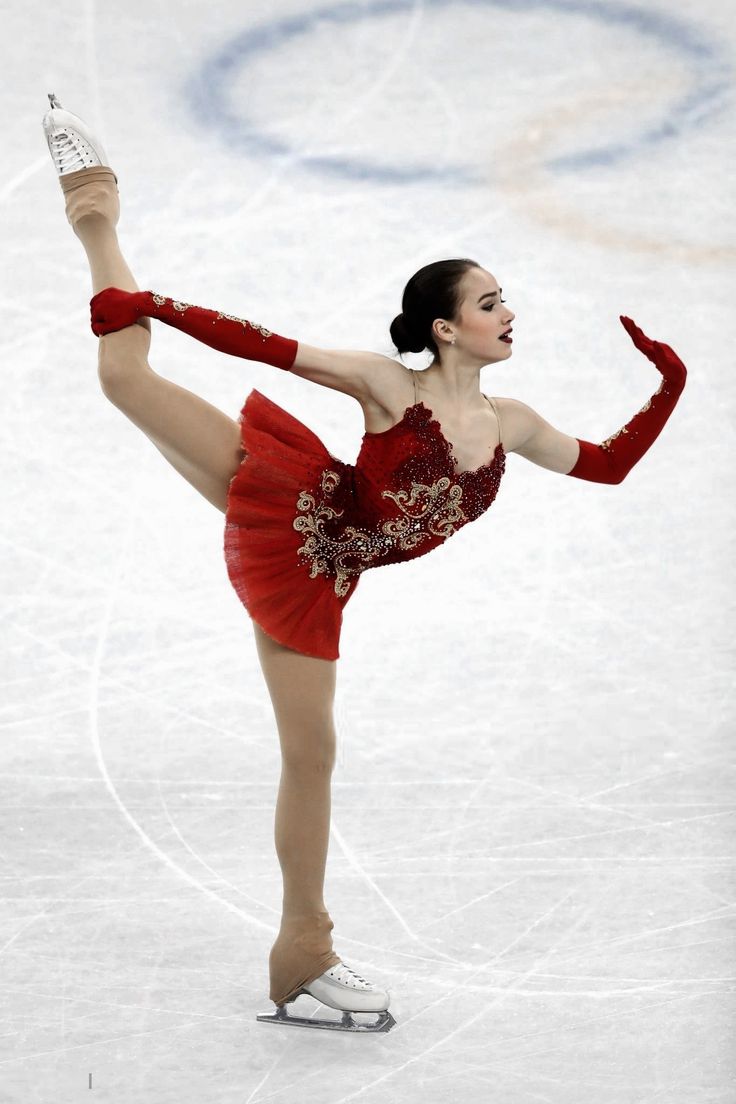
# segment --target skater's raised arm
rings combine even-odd
[[[92,330],[99,337],[134,324],[142,317],[154,318],[182,331],[217,350],[237,357],[263,362],[293,373],[316,383],[361,399],[366,395],[369,380],[379,361],[390,359],[370,352],[319,349],[273,333],[257,323],[169,298],[150,291],[127,292],[110,286],[93,297],[90,304]]]
[[[211,347],[238,357],[265,362],[288,371],[292,367],[297,351],[297,341],[273,333],[257,323],[169,298],[150,291],[129,292],[111,286],[99,292],[90,301],[92,331],[98,336],[114,332],[136,323],[142,317],[155,318],[192,336]]]
[[[673,410],[685,385],[687,372],[684,364],[669,346],[649,339],[629,318],[620,315],[622,323],[636,346],[657,367],[663,377],[660,387],[628,423],[599,445],[561,433],[525,404],[515,401],[516,411],[527,430],[523,443],[515,449],[517,453],[542,467],[584,480],[610,484],[620,483],[656,440]]]

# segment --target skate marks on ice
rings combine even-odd
[[[173,836],[196,861],[223,886],[240,896],[246,897],[257,907],[271,912],[275,918],[273,924],[259,920],[256,916],[228,900],[222,893],[214,891],[199,878],[190,873],[153,839],[122,798],[108,768],[102,744],[99,721],[100,703],[100,687],[107,646],[116,605],[123,606],[123,600],[119,592],[124,569],[130,554],[129,546],[139,520],[136,500],[132,497],[128,504],[129,510],[128,524],[120,539],[118,560],[109,585],[97,630],[96,645],[89,672],[88,720],[90,741],[99,773],[109,796],[125,821],[149,851],[181,880],[256,929],[265,931],[275,938],[279,928],[279,913],[265,902],[251,896],[217,871],[185,839],[167,807],[161,786],[162,778],[157,780],[158,794]],[[159,700],[154,700],[157,710],[164,708],[178,717],[181,722],[190,721],[200,725],[207,722],[182,708],[163,707]],[[123,687],[126,694],[134,698],[154,699],[126,683]],[[115,683],[108,673],[104,677],[106,689]],[[146,658],[139,652],[139,660]]]

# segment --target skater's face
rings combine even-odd
[[[473,267],[467,271],[461,284],[463,295],[458,319],[446,329],[440,329],[440,337],[454,336],[457,342],[448,349],[479,359],[485,364],[507,359],[511,356],[512,344],[499,339],[509,328],[515,316],[501,296],[502,290],[494,276],[485,270]],[[446,352],[449,346],[443,343],[439,346]]]

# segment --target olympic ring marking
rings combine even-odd
[[[353,180],[411,184],[435,180],[464,185],[479,183],[485,178],[459,166],[381,166],[357,159],[319,156],[299,156],[287,143],[266,134],[257,124],[234,112],[226,101],[234,73],[250,60],[274,50],[295,38],[307,35],[326,22],[343,25],[413,9],[415,0],[377,0],[372,4],[334,4],[246,29],[227,43],[185,84],[184,93],[196,118],[211,129],[220,132],[230,148],[242,148],[257,154],[295,157],[303,167]],[[634,135],[627,141],[578,151],[548,160],[543,167],[557,173],[579,172],[589,166],[614,165],[644,148],[649,149],[685,133],[722,109],[731,69],[724,53],[684,19],[628,4],[592,3],[587,0],[422,0],[422,7],[439,9],[463,3],[469,6],[502,8],[504,12],[546,10],[566,15],[598,19],[602,23],[630,28],[681,55],[695,66],[695,85],[666,111],[661,120]]]

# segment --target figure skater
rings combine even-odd
[[[269,956],[270,996],[277,1010],[257,1019],[349,1030],[390,1030],[389,995],[351,970],[332,949],[332,921],[323,897],[335,755],[334,696],[342,612],[365,570],[424,556],[487,510],[495,500],[509,451],[551,471],[602,484],[619,484],[658,437],[684,389],[687,369],[669,346],[649,339],[628,317],[619,316],[634,344],[662,373],[659,388],[629,422],[599,445],[565,435],[520,400],[487,397],[480,391],[480,369],[511,358],[513,314],[494,276],[472,259],[450,259],[428,264],[410,278],[390,333],[398,353],[430,351],[432,362],[420,373],[377,353],[316,348],[278,335],[256,323],[139,289],[118,245],[119,198],[116,177],[98,138],[51,95],[43,126],[65,198],[67,218],[86,251],[92,276],[91,325],[99,340],[98,372],[103,394],[140,428],[177,471],[224,515],[224,556],[229,579],[252,621],[258,655],[280,738],[282,766],[275,817],[275,845],[284,881],[281,927]],[[152,317],[226,353],[271,365],[355,398],[363,408],[366,430],[355,466],[335,458],[312,431],[257,390],[250,390],[237,422],[191,392],[157,375],[148,364]],[[302,992],[343,1013],[341,1021],[302,1019],[286,1009]],[[361,1012],[379,1013],[369,1024],[353,1018]]]

